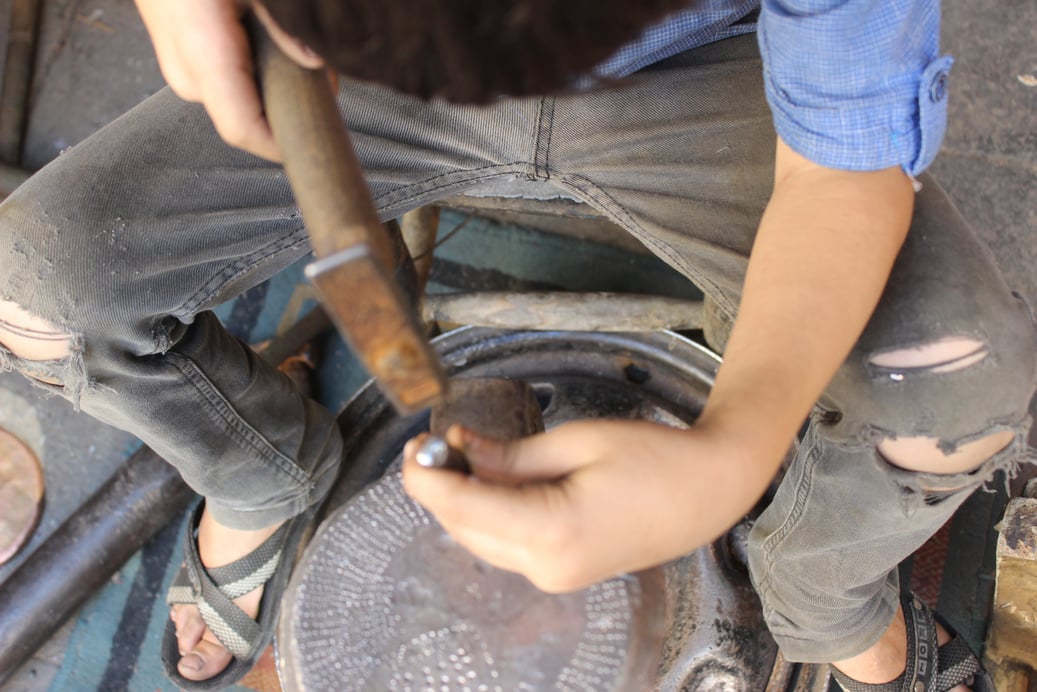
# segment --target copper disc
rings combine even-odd
[[[30,537],[40,515],[44,490],[44,477],[37,457],[23,442],[5,430],[0,429],[0,565],[11,559]]]

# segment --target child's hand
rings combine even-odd
[[[679,557],[716,538],[749,511],[767,484],[777,464],[759,463],[738,447],[737,440],[701,426],[680,430],[645,422],[603,421],[570,423],[539,435],[503,444],[454,427],[447,433],[448,442],[465,451],[475,475],[423,468],[413,458],[418,445],[413,441],[405,448],[404,481],[407,491],[430,511],[459,543],[495,566],[523,574],[545,592],[577,590],[620,573],[646,568]]]
[[[203,103],[221,137],[229,144],[271,160],[279,160],[280,156],[264,114],[256,83],[249,39],[241,20],[248,4],[233,0],[135,0],[153,43],[162,73],[171,89],[184,100]],[[321,58],[278,28],[262,7],[254,3],[253,10],[282,51],[298,64],[313,69],[323,66]]]

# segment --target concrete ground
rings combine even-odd
[[[944,49],[957,58],[952,74],[949,126],[944,148],[932,170],[993,252],[1010,283],[1037,306],[1037,197],[1037,3],[1027,0],[1004,0],[994,3],[944,0]],[[142,25],[130,0],[40,0],[43,4],[27,129],[20,161],[10,161],[33,171],[39,168],[162,86],[162,80]],[[0,426],[23,432],[48,468],[48,503],[34,546],[69,514],[74,507],[113,472],[115,456],[104,456],[104,450],[124,450],[135,443],[131,438],[73,414],[62,401],[38,399],[16,376],[0,375]],[[47,686],[56,645],[4,689],[41,689]],[[0,46],[7,45],[12,0],[0,0]],[[91,440],[86,446],[69,446],[68,439]],[[962,580],[973,580],[975,571],[963,571]],[[0,50],[0,71],[4,66],[4,53]],[[980,540],[980,555],[987,544]],[[61,467],[61,475],[49,471]]]

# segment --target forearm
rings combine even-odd
[[[763,220],[751,258],[738,319],[706,408],[694,426],[682,430],[643,421],[589,421],[564,424],[544,434],[509,443],[474,439],[457,442],[477,470],[476,476],[422,469],[413,458],[413,445],[405,456],[404,479],[409,492],[431,510],[456,539],[494,565],[523,573],[541,588],[552,591],[577,589],[620,572],[641,569],[681,556],[716,538],[742,517],[761,496],[809,410],[862,331],[879,298],[909,223],[913,197],[909,181],[900,171],[854,174],[819,169],[779,145],[775,191]],[[504,476],[513,484],[484,480]]]
[[[861,333],[879,299],[910,222],[914,196],[909,179],[898,169],[866,173],[835,171],[813,166],[779,142],[775,189],[759,229],[748,268],[739,315],[701,423],[738,436],[746,453],[748,491],[759,493],[767,483],[809,411]]]

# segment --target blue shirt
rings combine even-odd
[[[939,0],[761,0],[693,0],[690,8],[667,18],[622,48],[597,70],[600,75],[621,77],[681,51],[756,29],[763,63],[765,89],[777,132],[792,149],[820,165],[849,170],[875,170],[898,165],[915,176],[933,162],[946,128],[946,82],[952,59],[939,56]],[[758,24],[738,22],[759,8]]]

